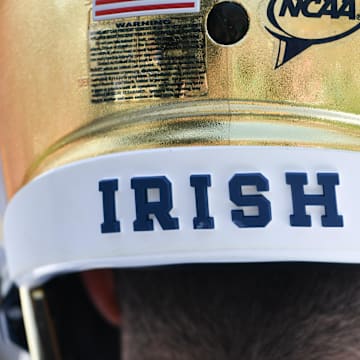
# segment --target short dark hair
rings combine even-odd
[[[123,341],[124,359],[143,360],[203,360],[242,359],[281,360],[360,359],[360,267],[356,265],[305,263],[270,263],[265,264],[207,265],[192,265],[149,269],[117,270],[118,291],[123,313]]]

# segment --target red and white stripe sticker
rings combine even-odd
[[[93,0],[93,20],[104,20],[136,16],[141,16],[167,14],[184,13],[198,12],[200,8],[200,0]]]

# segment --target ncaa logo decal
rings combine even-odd
[[[265,26],[266,30],[280,42],[275,66],[275,70],[313,45],[319,45],[339,40],[352,34],[360,28],[360,14],[357,12],[360,8],[360,0],[270,0],[267,10],[267,17],[272,27]]]

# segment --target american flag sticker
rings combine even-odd
[[[159,15],[164,14],[187,13],[199,12],[200,8],[200,0],[93,0],[93,20],[104,20],[128,17],[136,16]]]

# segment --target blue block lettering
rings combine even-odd
[[[339,175],[336,173],[318,173],[317,176],[318,184],[323,186],[323,194],[313,195],[308,195],[304,194],[304,187],[308,182],[306,173],[286,173],[286,183],[291,186],[293,209],[293,213],[290,217],[290,222],[291,226],[311,227],[311,219],[310,215],[306,215],[305,205],[319,206],[323,206],[326,214],[321,216],[321,222],[323,227],[343,227],[343,217],[338,214],[335,189],[335,185],[339,185]]]
[[[353,20],[356,18],[356,2],[353,0],[342,0],[341,2],[336,0],[283,0],[281,6],[279,13],[279,16],[283,17],[288,14],[293,17],[298,17],[301,11],[303,16],[308,17],[316,18],[320,18],[324,16],[329,16],[330,18],[337,19],[341,17],[346,17]]]
[[[118,179],[110,179],[108,180],[103,180],[99,182],[99,191],[102,192],[103,210],[103,215],[104,221],[101,225],[101,233],[116,233],[120,232],[120,223],[117,219],[116,215],[115,202],[115,193],[118,189]]]
[[[136,219],[133,224],[134,231],[152,231],[154,228],[153,220],[149,217],[152,213],[157,219],[163,230],[170,230],[179,229],[179,222],[177,218],[171,217],[169,213],[173,207],[171,182],[164,176],[158,176],[156,177],[139,177],[131,179],[131,188],[135,190],[136,213]],[[159,201],[149,201],[148,196],[148,189],[159,189]]]
[[[193,218],[193,229],[214,229],[214,218],[209,216],[208,195],[207,188],[211,186],[211,179],[210,175],[190,175],[190,184],[195,190],[196,208],[196,212],[197,216]]]
[[[269,191],[269,184],[267,179],[260,173],[250,173],[246,174],[235,174],[232,178],[229,183],[230,198],[232,202],[238,206],[248,207],[249,206],[256,206],[258,209],[258,215],[254,216],[249,216],[245,215],[243,210],[231,210],[232,222],[241,228],[256,227],[264,227],[272,220],[271,209],[271,205],[268,199],[262,195],[258,194],[254,195],[244,195],[242,191],[242,186],[251,185],[256,187],[257,191]]]

